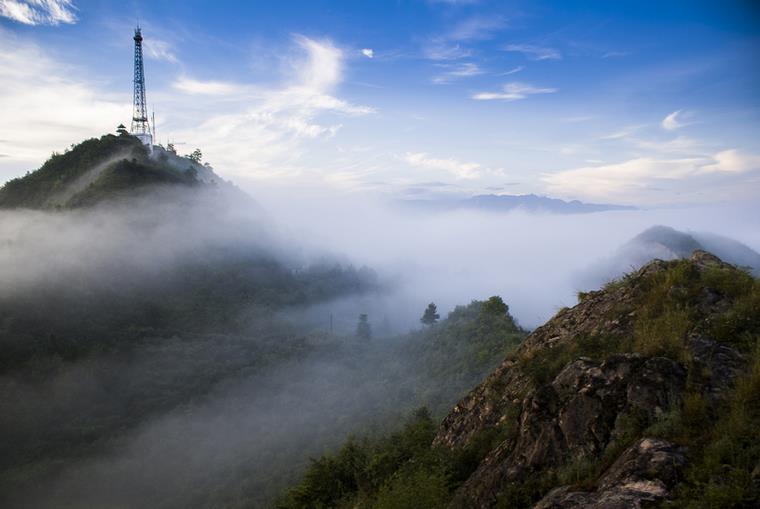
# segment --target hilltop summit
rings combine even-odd
[[[100,202],[137,196],[147,191],[162,188],[174,188],[185,189],[214,186],[231,190],[236,188],[217,176],[211,167],[189,158],[179,156],[156,145],[151,153],[138,138],[123,132],[118,135],[109,134],[84,141],[61,154],[55,153],[37,170],[7,182],[0,190],[0,208],[19,208],[42,209],[69,208],[92,206]]]

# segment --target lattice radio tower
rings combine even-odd
[[[134,85],[133,114],[130,132],[141,140],[145,144],[152,148],[152,136],[148,120],[147,109],[143,60],[142,43],[143,39],[139,25],[135,30],[134,35]]]

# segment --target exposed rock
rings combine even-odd
[[[719,398],[733,388],[736,377],[746,368],[746,360],[735,348],[706,336],[711,319],[732,306],[732,298],[713,288],[695,289],[688,284],[709,269],[736,269],[705,251],[695,251],[684,268],[682,261],[652,261],[633,274],[600,290],[582,295],[577,306],[562,311],[527,337],[517,350],[483,382],[458,403],[441,424],[434,444],[458,449],[465,446],[482,431],[509,420],[513,431],[500,443],[494,444],[475,470],[456,492],[450,508],[493,508],[500,503],[499,497],[527,483],[539,483],[529,497],[541,495],[540,479],[550,480],[567,466],[597,462],[613,447],[639,437],[643,430],[679,402],[686,387],[687,367],[677,361],[690,357],[698,370],[693,380],[709,398]],[[641,439],[628,449],[596,483],[596,492],[573,491],[571,487],[558,488],[545,495],[538,508],[592,507],[609,509],[636,507],[668,497],[685,462],[683,450],[663,440]],[[626,348],[651,351],[637,346],[636,321],[653,287],[662,294],[664,281],[680,281],[665,288],[665,300],[680,302],[688,300],[692,323],[683,337],[683,350],[674,359],[631,352]],[[674,267],[679,271],[662,278],[658,276]],[[587,350],[592,357],[575,356]]]
[[[664,440],[645,438],[638,441],[626,450],[610,468],[600,477],[596,491],[589,492],[574,491],[568,486],[553,489],[533,509],[573,509],[578,508],[601,509],[639,509],[646,503],[656,503],[670,496],[673,486],[677,483],[686,464],[685,449]]]
[[[487,508],[496,505],[498,495],[508,483],[520,482],[528,473],[544,468],[556,468],[574,461],[591,460],[600,456],[611,441],[627,433],[627,416],[647,415],[654,418],[676,400],[685,383],[686,372],[680,365],[669,359],[657,357],[648,359],[636,354],[621,354],[612,356],[603,363],[581,358],[566,366],[551,383],[537,388],[524,398],[518,437],[514,445],[506,442],[493,450],[459,490],[455,498],[454,507]]]
[[[718,342],[712,339],[697,335],[693,335],[689,340],[688,347],[694,361],[702,365],[708,371],[707,375],[708,379],[705,384],[704,393],[714,399],[721,399],[726,392],[733,388],[736,377],[743,372],[745,365],[745,359],[737,350],[727,344]]]

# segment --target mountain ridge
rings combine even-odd
[[[518,210],[560,214],[577,214],[612,211],[636,210],[636,207],[610,204],[585,203],[578,200],[567,201],[533,194],[517,195],[506,195],[484,194],[462,199],[401,200],[398,203],[405,207],[431,212],[440,212],[454,210],[478,210],[496,213]]]

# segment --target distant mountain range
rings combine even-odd
[[[433,212],[441,212],[455,210],[478,210],[490,212],[507,212],[517,210],[558,214],[578,214],[618,210],[635,210],[635,207],[610,204],[600,204],[586,203],[576,200],[569,201],[532,194],[524,195],[500,195],[488,194],[474,196],[464,199],[407,200],[402,200],[398,202],[403,206],[415,209]]]

